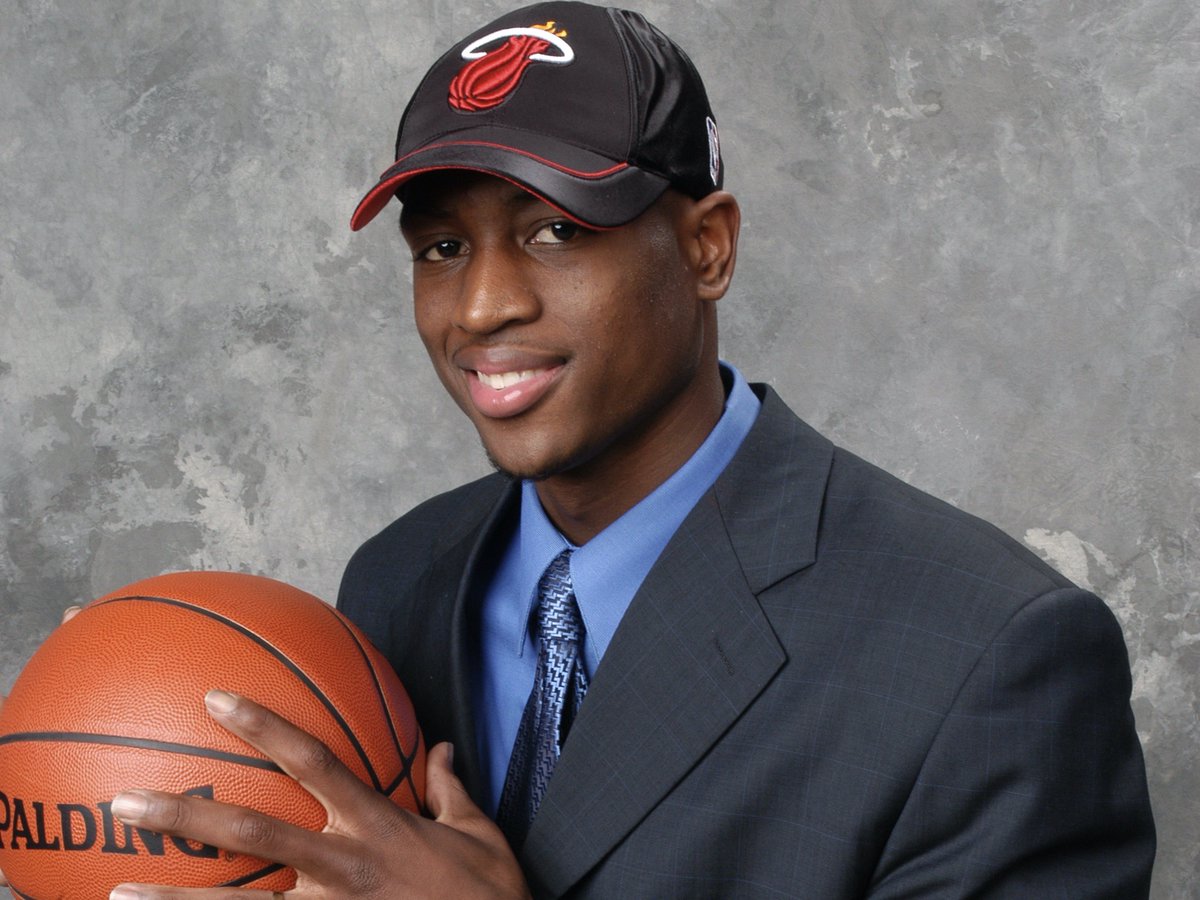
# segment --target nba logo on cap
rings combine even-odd
[[[706,120],[709,154],[709,174],[714,186],[720,185],[720,168],[721,164],[719,134],[716,123],[709,115]]]

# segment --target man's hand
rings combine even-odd
[[[313,832],[246,809],[204,799],[143,790],[128,791],[114,798],[112,810],[123,822],[288,865],[298,872],[297,886],[283,896],[297,900],[336,898],[525,898],[530,896],[518,864],[500,830],[472,802],[452,770],[452,746],[443,742],[431,749],[427,756],[426,805],[435,818],[426,819],[400,808],[357,779],[322,743],[272,712],[244,698],[214,690],[205,698],[210,713],[218,722],[265,753],[324,805],[329,821],[323,832]],[[112,900],[244,900],[267,896],[264,892],[230,888],[194,889],[123,885],[112,892]]]

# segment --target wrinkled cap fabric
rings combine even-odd
[[[448,169],[483,172],[512,181],[580,223],[596,228],[617,227],[637,217],[671,186],[697,199],[722,186],[724,175],[716,126],[702,81],[685,53],[638,13],[574,2],[547,2],[510,12],[462,39],[432,66],[412,97],[401,119],[393,163],[361,201],[350,220],[355,231],[369,223],[411,179],[424,173]]]

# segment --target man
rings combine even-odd
[[[1109,611],[992,527],[925,496],[830,444],[797,419],[774,393],[717,361],[717,306],[733,276],[740,212],[724,183],[716,126],[698,76],[684,54],[638,15],[557,1],[508,14],[461,41],[432,67],[404,114],[394,164],[354,213],[357,229],[399,195],[402,233],[412,253],[416,325],[445,388],[474,423],[498,473],[426,502],[367,543],[348,566],[339,603],[383,647],[408,687],[430,743],[428,820],[402,813],[361,785],[308,736],[252,703],[215,691],[208,699],[213,716],[269,754],[327,805],[331,826],[319,836],[212,802],[134,790],[113,801],[123,820],[294,865],[301,877],[291,896],[790,897],[1145,897],[1155,845],[1142,761],[1129,707],[1129,670],[1120,631]],[[122,886],[113,897],[245,897],[238,889],[190,892]]]

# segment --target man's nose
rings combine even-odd
[[[492,333],[508,325],[536,319],[540,308],[536,292],[526,273],[518,252],[496,249],[477,249],[468,259],[465,279],[458,306],[455,325],[465,331],[478,334]]]

